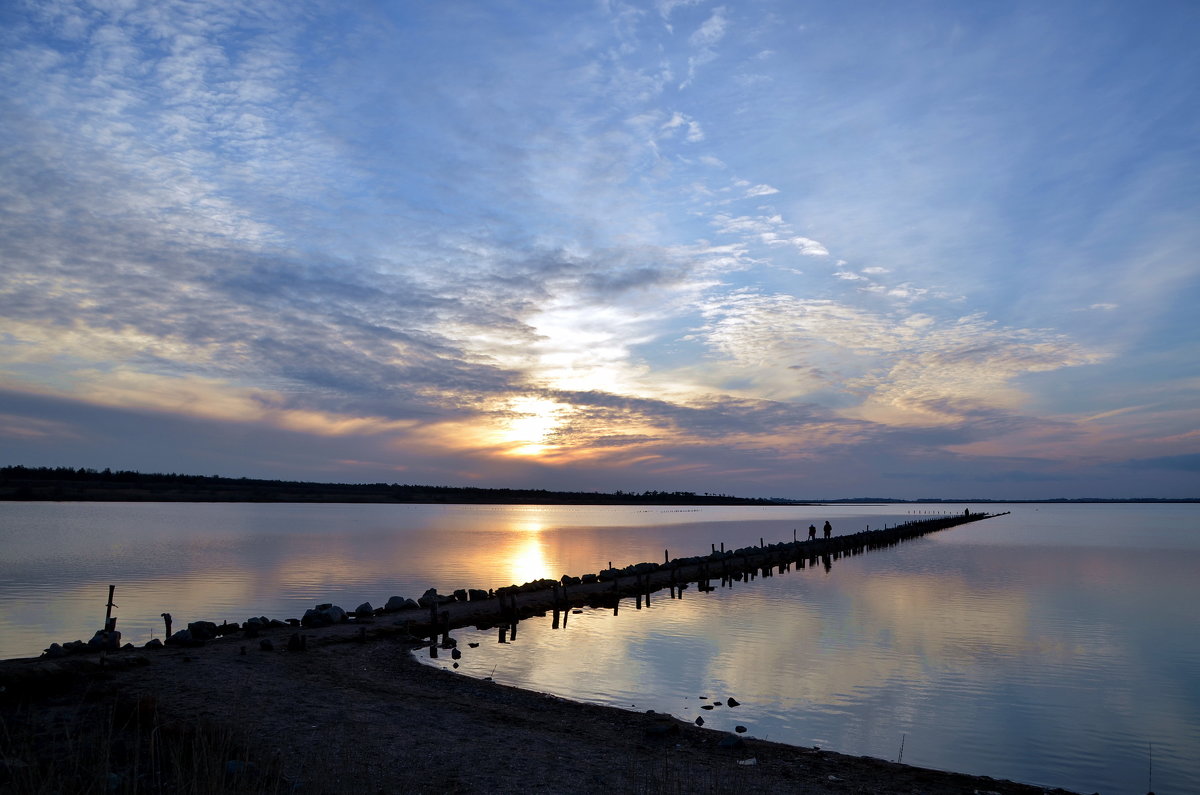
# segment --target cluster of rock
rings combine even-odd
[[[223,636],[239,633],[248,638],[253,638],[263,631],[286,628],[316,628],[371,618],[376,616],[461,601],[478,601],[493,598],[493,592],[477,589],[459,589],[452,595],[442,595],[431,588],[417,600],[396,596],[391,596],[381,608],[374,608],[370,602],[361,603],[351,614],[339,606],[330,603],[320,604],[306,611],[302,618],[282,620],[262,616],[250,617],[240,624],[235,622],[192,621],[185,628],[174,632],[165,641],[155,638],[144,644],[143,648],[152,649],[168,646],[197,646]],[[121,632],[100,630],[88,641],[76,640],[61,644],[53,643],[43,652],[43,657],[60,657],[75,654],[134,649],[133,643],[121,645]]]

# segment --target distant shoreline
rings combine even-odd
[[[755,498],[683,491],[603,492],[575,492],[554,490],[415,485],[391,483],[326,483],[124,471],[40,467],[0,466],[0,501],[270,503],[460,504],[628,505],[756,506],[1002,504],[1125,504],[1200,503],[1200,498],[1066,498],[1035,500],[932,498],[910,500],[881,497],[830,499]]]

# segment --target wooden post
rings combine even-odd
[[[165,612],[160,615],[164,619],[165,627],[166,637],[170,639],[172,632],[172,617],[170,613]]]
[[[111,632],[115,627],[115,620],[111,616],[111,611],[116,606],[113,602],[113,597],[115,590],[115,585],[110,585],[106,609],[104,628],[104,632]]]

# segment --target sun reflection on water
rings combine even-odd
[[[555,577],[546,558],[544,544],[541,535],[546,526],[538,519],[527,519],[512,525],[512,530],[517,531],[505,534],[506,544],[500,555],[504,562],[503,568],[511,577],[512,583],[518,585],[538,579]]]

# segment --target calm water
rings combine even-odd
[[[725,730],[743,724],[752,736],[887,758],[911,763],[1104,793],[1145,792],[1151,784],[1157,793],[1200,792],[1200,506],[1015,506],[1011,515],[946,531],[891,549],[836,561],[828,573],[820,566],[673,600],[663,593],[640,611],[627,599],[618,610],[585,610],[554,630],[550,618],[522,621],[516,640],[500,645],[495,632],[459,631],[461,672],[592,702],[660,711]],[[138,645],[161,631],[160,612],[173,612],[177,627],[190,619],[243,620],[248,616],[297,617],[316,602],[379,604],[392,594],[417,597],[425,588],[492,587],[644,560],[703,553],[711,547],[791,539],[793,530],[830,518],[837,534],[912,518],[907,506],[796,508],[708,508],[509,506],[408,506],[0,503],[0,658],[36,654],[51,642],[89,637],[102,621],[108,584],[117,584],[118,628]],[[733,695],[742,706],[699,709]]]

